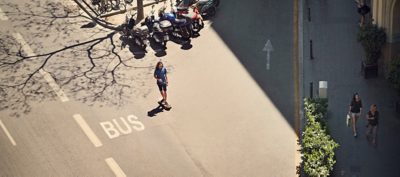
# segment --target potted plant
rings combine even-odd
[[[389,66],[389,70],[388,77],[389,81],[391,82],[398,93],[399,95],[400,93],[400,55],[392,59],[392,60]],[[400,113],[400,102],[398,101],[396,101],[396,112]]]
[[[361,27],[360,26],[360,30],[358,34],[358,42],[360,42],[364,49],[366,58],[362,61],[362,70],[365,78],[368,78],[373,77],[378,75],[378,60],[380,57],[382,52],[381,51],[382,48],[386,42],[386,34],[383,28],[377,26],[377,25],[369,23]]]

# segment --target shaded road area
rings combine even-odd
[[[304,87],[306,91],[305,95],[309,97],[309,83],[313,82],[316,89],[318,81],[328,81],[329,114],[328,119],[329,130],[333,137],[340,145],[336,153],[337,162],[334,169],[333,176],[342,176],[351,177],[355,176],[364,177],[374,177],[378,176],[393,177],[400,176],[400,172],[397,161],[400,159],[399,147],[400,121],[399,116],[395,111],[395,101],[399,98],[388,82],[382,77],[365,80],[361,73],[360,63],[364,57],[364,52],[357,40],[358,24],[359,16],[357,13],[356,4],[352,1],[341,0],[337,1],[309,1],[305,2],[304,10],[311,9],[311,22],[304,21],[305,32],[304,43],[305,48],[304,67],[305,78]],[[346,126],[345,119],[352,95],[355,91],[359,93],[363,102],[363,112],[357,124],[358,128],[358,137],[354,139],[351,128]],[[366,129],[366,123],[365,116],[371,104],[377,104],[380,115],[380,123],[378,131],[377,147],[372,146],[367,140],[365,135]],[[309,40],[313,40],[314,60],[310,60],[309,45]],[[305,15],[305,19],[309,18]],[[314,96],[316,92],[314,89]]]

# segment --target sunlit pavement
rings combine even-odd
[[[1,72],[2,84],[7,85],[23,82],[28,73],[37,71],[22,90],[11,88],[2,90],[0,118],[1,122],[0,139],[1,143],[0,176],[211,176],[295,176],[297,147],[293,119],[293,100],[291,24],[292,14],[281,15],[282,22],[267,14],[277,14],[281,8],[292,7],[291,1],[266,3],[261,1],[242,7],[238,0],[220,6],[217,18],[201,31],[201,36],[192,40],[190,47],[183,47],[172,42],[168,43],[166,53],[160,54],[148,47],[146,54],[133,47],[121,49],[119,35],[97,26],[93,28],[80,28],[91,21],[72,12],[65,19],[65,10],[56,2],[39,0],[28,3],[20,1],[0,3],[0,7],[9,20],[0,21],[1,38],[12,52],[21,49],[24,56],[41,56],[23,59],[14,66],[2,65]],[[169,71],[168,101],[173,107],[171,111],[157,110],[160,97],[153,76],[154,65],[161,59]],[[236,17],[233,12],[249,7],[265,6],[266,11]],[[270,71],[265,68],[266,53],[262,50],[268,38],[275,49],[271,56]],[[245,20],[265,14],[265,20],[271,20],[269,24],[257,29],[250,27],[257,24]],[[3,62],[12,62],[21,57],[1,52]],[[239,22],[241,18],[245,26],[238,28]],[[156,113],[151,117],[147,116],[149,111]],[[251,33],[241,33],[247,29]],[[225,25],[226,31],[219,25]]]

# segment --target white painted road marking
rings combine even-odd
[[[106,162],[111,169],[114,173],[116,177],[126,177],[126,175],[122,170],[118,164],[117,164],[113,158],[109,158],[105,159]]]
[[[269,70],[270,68],[270,52],[272,52],[274,50],[272,45],[270,41],[271,40],[268,40],[265,45],[263,49],[264,52],[267,52],[267,56],[266,61],[267,59],[266,65],[266,69]]]
[[[113,119],[111,123],[111,121],[100,122],[100,124],[105,132],[108,136],[111,139],[119,137],[121,135],[125,135],[129,134],[133,132],[133,130],[138,131],[143,131],[145,128],[144,124],[140,121],[138,117],[134,115],[129,115],[126,119],[122,117],[121,116],[119,120],[117,119]]]
[[[73,116],[75,120],[87,136],[92,143],[93,143],[95,147],[99,147],[103,145],[102,144],[98,137],[97,137],[93,131],[89,126],[87,123],[80,114],[75,114]]]
[[[10,140],[14,147],[15,145],[16,147],[16,143],[13,138],[10,134],[9,132],[1,120],[0,121],[0,125],[6,134],[7,136]]]
[[[63,103],[69,101],[68,97],[66,95],[63,91],[55,81],[53,77],[47,72],[42,69],[40,69],[39,72],[47,82],[52,89]],[[25,51],[28,56],[34,56],[36,55],[24,39],[20,33],[13,33],[13,37],[21,44],[23,51]]]
[[[0,20],[5,21],[9,20],[8,19],[8,18],[2,10],[0,7]]]

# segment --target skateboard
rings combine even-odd
[[[172,107],[170,104],[166,103],[162,103],[162,101],[157,102],[159,103],[159,105],[163,107],[163,109],[167,110],[168,112]]]

